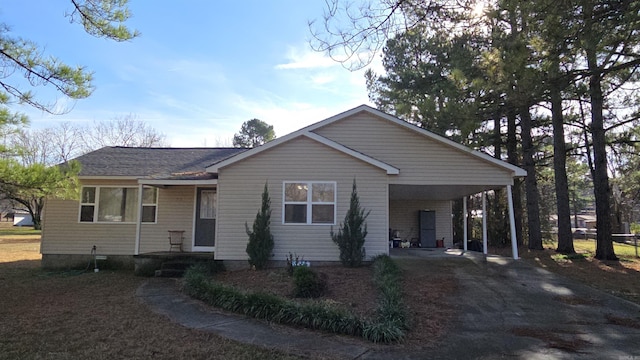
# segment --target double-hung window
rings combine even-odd
[[[284,182],[283,221],[286,224],[335,224],[336,182],[304,181],[292,181],[290,182]]]
[[[138,187],[89,186],[82,188],[80,207],[80,222],[94,222],[111,223],[115,222],[128,223],[135,223],[138,218]],[[142,199],[142,222],[155,222],[157,209],[157,188],[143,188]]]

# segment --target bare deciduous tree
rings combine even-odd
[[[88,152],[106,146],[145,147],[167,147],[168,143],[165,135],[159,132],[145,122],[140,120],[134,114],[129,115],[117,118],[111,121],[94,122],[93,125],[82,131],[83,151]]]

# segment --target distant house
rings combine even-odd
[[[33,220],[31,215],[28,211],[20,210],[15,210],[13,214],[13,225],[16,226],[33,226]]]
[[[311,261],[339,261],[339,250],[330,237],[330,231],[340,225],[348,208],[354,178],[362,206],[371,211],[367,220],[368,234],[365,245],[367,257],[389,253],[390,228],[416,239],[424,247],[436,246],[435,239],[444,239],[444,246],[453,246],[451,206],[453,200],[487,190],[512,187],[514,177],[526,175],[524,170],[446,139],[372,108],[363,105],[319,122],[253,149],[221,148],[138,148],[106,147],[76,158],[82,165],[80,176],[82,187],[80,200],[48,200],[45,207],[41,250],[44,266],[62,266],[86,258],[95,244],[98,253],[125,260],[141,254],[169,251],[168,231],[180,231],[185,240],[180,250],[187,252],[213,252],[216,259],[247,263],[245,223],[251,225],[261,204],[261,194],[266,182],[271,198],[271,229],[275,240],[273,260],[284,260],[289,253],[295,253]],[[420,210],[429,210],[428,227],[419,221]]]

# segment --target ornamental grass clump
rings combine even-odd
[[[401,283],[402,277],[402,271],[392,259],[386,255],[382,255],[375,258],[373,263],[374,273],[374,282],[380,294],[375,320],[367,325],[363,330],[363,337],[368,340],[376,343],[380,342],[384,343],[401,342],[409,328],[406,308],[403,302]]]

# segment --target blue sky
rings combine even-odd
[[[313,52],[308,45],[310,34],[307,21],[322,17],[325,0],[219,1],[161,1],[131,0],[129,6],[133,16],[127,24],[141,32],[141,36],[129,42],[121,43],[95,38],[85,33],[79,24],[70,24],[64,14],[72,9],[69,1],[31,0],[5,0],[0,7],[0,20],[10,26],[10,34],[34,41],[45,48],[45,54],[55,56],[66,63],[85,66],[94,72],[95,91],[88,99],[73,101],[66,100],[45,87],[35,89],[39,99],[53,101],[72,110],[65,115],[49,115],[25,106],[12,108],[30,116],[32,128],[50,127],[65,121],[81,124],[86,122],[111,120],[132,114],[166,135],[171,146],[228,146],[243,122],[252,118],[258,118],[274,126],[277,135],[281,136],[307,125],[364,103],[368,103],[363,71],[351,72],[319,53]]]

